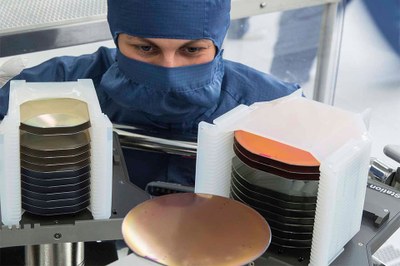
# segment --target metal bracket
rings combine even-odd
[[[364,206],[364,209],[363,213],[364,217],[367,217],[372,219],[374,224],[377,228],[381,227],[384,223],[388,221],[390,215],[390,211],[379,206],[371,202],[366,202]]]

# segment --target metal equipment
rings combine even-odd
[[[400,226],[400,192],[395,190],[388,186],[371,180],[367,186],[367,191],[365,200],[363,217],[360,231],[345,245],[343,252],[329,265],[375,265],[372,256],[379,248]],[[308,258],[293,256],[284,253],[280,254],[279,250],[276,251],[268,250],[262,257],[255,261],[255,265],[308,265],[309,261]]]
[[[113,169],[113,184],[112,217],[107,220],[93,220],[89,212],[85,211],[73,217],[52,219],[38,219],[28,214],[24,214],[19,228],[2,226],[0,232],[0,248],[22,246],[27,246],[26,250],[27,254],[26,260],[37,262],[47,256],[47,261],[54,261],[53,252],[61,247],[61,253],[57,252],[59,261],[65,259],[65,255],[72,256],[76,263],[59,265],[77,265],[81,258],[80,242],[122,239],[121,226],[123,218],[131,208],[144,201],[150,199],[150,195],[129,182],[122,152],[117,135],[114,134]],[[373,265],[372,255],[400,226],[400,192],[387,185],[370,179],[368,183],[361,229],[345,247],[343,252],[330,265]],[[268,250],[265,254],[255,261],[253,265],[308,265],[308,258],[282,253],[278,250]],[[186,187],[181,187],[170,184],[152,183],[153,190],[166,188],[175,192],[191,191]],[[142,146],[137,138],[127,138],[125,133],[125,143],[133,143],[137,146]],[[184,144],[179,141],[170,140],[167,146],[173,144],[178,147]],[[188,154],[192,155],[196,148],[196,144],[192,142]],[[155,145],[166,148],[165,143],[159,142]],[[147,145],[143,144],[142,148],[146,148]],[[146,138],[142,134],[140,138]]]
[[[373,254],[396,232],[397,234],[400,226],[400,191],[388,185],[371,178],[368,182],[360,231],[345,245],[343,252],[329,265],[377,265]],[[270,247],[260,258],[254,261],[254,265],[283,265],[309,265],[309,258],[290,252],[286,252],[283,250]],[[156,191],[184,192],[188,191],[187,187],[181,187],[171,184],[155,183],[150,186]],[[136,261],[139,259],[133,253],[131,260],[128,258],[124,259],[124,263]],[[177,147],[182,146],[182,142],[174,141]],[[127,137],[124,142],[136,142]],[[370,168],[370,175],[374,172],[373,167]],[[194,150],[189,150],[187,155],[192,154]],[[118,261],[112,264],[118,266]],[[161,142],[156,145],[164,146]],[[196,149],[195,144],[191,148]]]
[[[114,133],[113,166],[113,183],[112,214],[110,219],[98,220],[94,220],[89,211],[85,210],[73,216],[58,216],[50,218],[34,216],[27,213],[23,214],[19,227],[8,227],[1,224],[0,233],[0,248],[22,246],[26,246],[26,255],[25,260],[28,265],[43,265],[80,265],[72,262],[82,262],[82,242],[111,240],[122,239],[121,226],[122,220],[131,208],[144,201],[150,198],[150,195],[140,189],[129,181],[122,151],[118,140],[118,136]]]

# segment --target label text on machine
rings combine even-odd
[[[379,192],[385,194],[392,196],[395,198],[400,199],[400,193],[386,188],[383,188],[379,186],[372,184],[367,184],[367,187],[374,190]]]

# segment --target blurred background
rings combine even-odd
[[[400,144],[400,1],[395,0],[373,1],[353,0],[346,3],[341,45],[334,105],[350,111],[361,112],[371,108],[370,127],[370,132],[374,141],[372,155],[392,165],[397,164],[383,154],[383,147],[387,144]],[[300,83],[307,98],[312,98],[316,71],[316,57],[322,11],[322,7],[313,7],[296,10],[255,16],[248,19],[233,21],[225,46],[225,57],[237,61],[250,65],[262,71],[270,73],[284,80]]]

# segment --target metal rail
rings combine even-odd
[[[313,99],[317,101],[332,105],[334,104],[334,100],[340,53],[345,8],[343,2],[336,3],[326,4],[323,17],[320,34],[320,40],[317,58],[317,67],[316,78],[314,86]]]
[[[268,13],[277,12],[308,7],[319,5],[323,5],[327,4],[336,3],[340,1],[340,0],[285,0],[232,0],[231,11],[231,19],[235,19]]]
[[[160,134],[154,135],[150,135],[145,129],[141,129],[136,127],[114,124],[114,130],[119,136],[120,143],[123,148],[128,148],[150,150],[162,152],[179,155],[190,156],[196,156],[197,148],[197,142],[196,137],[189,138],[186,136],[167,136]]]

